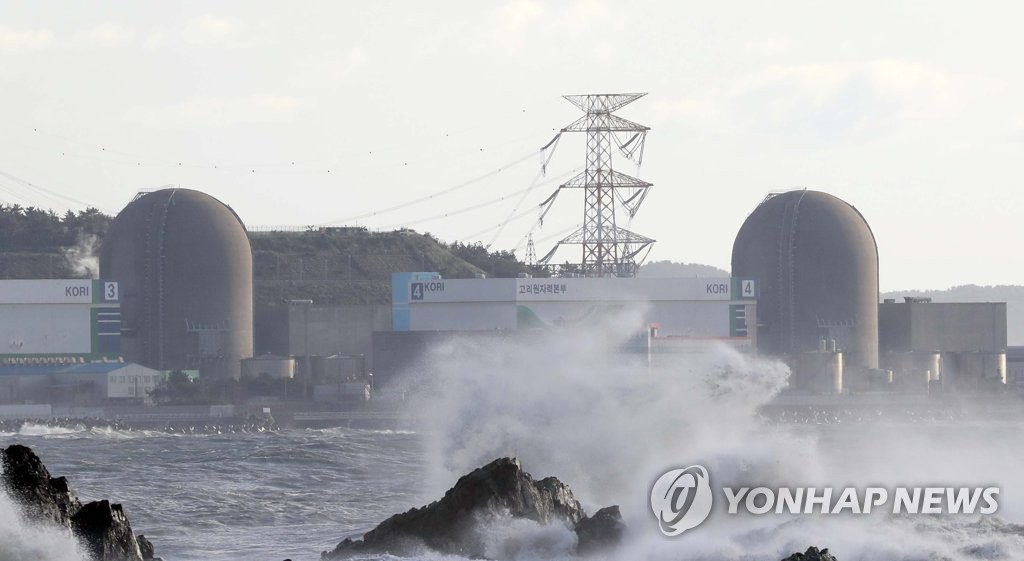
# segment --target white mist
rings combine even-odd
[[[535,477],[554,475],[570,485],[589,512],[618,503],[634,538],[615,558],[694,559],[777,559],[811,545],[830,548],[841,561],[861,559],[1024,558],[1024,533],[1005,521],[1022,517],[1020,462],[1020,423],[916,423],[877,421],[828,426],[778,424],[765,421],[756,411],[786,387],[789,371],[782,363],[738,353],[722,344],[699,354],[679,355],[666,366],[649,368],[644,356],[622,352],[630,334],[622,326],[637,325],[637,318],[626,312],[588,330],[540,331],[519,336],[456,337],[434,349],[407,381],[420,387],[411,407],[420,424],[432,470],[423,490],[426,496],[439,497],[459,476],[499,456],[516,456]],[[713,487],[850,486],[1002,486],[999,517],[983,520],[966,516],[897,518],[886,515],[824,517],[776,515],[728,516],[722,500],[706,523],[673,540],[661,537],[648,503],[650,486],[664,471],[697,463],[709,467]]]

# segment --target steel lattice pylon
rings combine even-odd
[[[533,237],[531,232],[528,236],[528,240],[526,249],[525,262],[528,267],[535,267],[537,264],[537,259]]]
[[[612,162],[613,139],[617,147],[630,157],[639,146],[641,157],[644,138],[649,128],[614,115],[614,111],[646,95],[642,93],[622,94],[571,95],[563,96],[586,114],[564,128],[560,132],[583,132],[587,134],[585,170],[559,187],[584,189],[584,211],[582,227],[559,242],[557,246],[539,261],[546,265],[560,245],[582,245],[582,259],[579,272],[586,276],[634,276],[637,270],[637,255],[645,251],[655,241],[620,227],[617,222],[620,206],[629,219],[634,216],[652,184],[613,170]],[[616,133],[632,134],[626,142],[619,143]]]

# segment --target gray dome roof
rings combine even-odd
[[[786,354],[816,350],[821,337],[836,339],[839,348],[845,352],[847,365],[878,368],[878,256],[875,238],[864,217],[853,206],[838,198],[820,191],[800,190],[772,196],[763,201],[745,221],[735,239],[732,256],[732,274],[737,277],[758,279],[760,286],[758,306],[758,348],[764,352]]]
[[[236,214],[219,200],[196,190],[175,188],[156,191],[138,197],[118,214],[104,240],[100,261],[101,277],[121,282],[122,301],[123,351],[126,359],[159,369],[202,369],[211,374],[237,376],[240,368],[238,360],[252,355],[253,289],[252,252],[244,226]]]

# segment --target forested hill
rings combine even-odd
[[[0,278],[6,279],[29,278],[92,278],[99,272],[96,253],[112,219],[94,208],[76,213],[69,211],[61,217],[51,210],[0,204]]]
[[[390,303],[391,272],[414,271],[437,271],[447,278],[469,278],[482,274],[492,277],[513,277],[527,269],[511,252],[486,250],[482,245],[446,244],[430,235],[407,230],[388,232],[371,232],[361,228],[332,228],[301,232],[250,233],[254,259],[254,273],[257,303],[271,304],[292,298],[308,298],[320,303]]]
[[[390,302],[390,274],[395,271],[437,271],[447,278],[466,278],[481,274],[497,277],[513,277],[528,269],[509,251],[489,251],[480,244],[444,243],[430,235],[408,230],[388,232],[371,232],[363,228],[313,228],[303,231],[254,232],[249,235],[253,251],[256,304],[275,304],[287,299],[311,299],[321,304]],[[98,272],[98,252],[112,218],[94,209],[59,216],[51,211],[0,204],[0,279],[94,278]]]
[[[713,266],[694,263],[690,263],[674,262],[665,260],[650,262],[642,265],[638,272],[638,277],[660,278],[701,277],[713,278],[714,277],[729,277],[730,273],[722,269]]]

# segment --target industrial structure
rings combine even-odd
[[[312,301],[293,300],[282,305],[257,307],[255,345],[257,355],[301,356],[362,355],[370,358],[371,336],[374,331],[386,331],[391,329],[391,307],[381,304],[322,305]]]
[[[1007,378],[1008,382],[1014,385],[1018,391],[1024,391],[1024,346],[1009,346],[1006,353],[1007,359]]]
[[[657,361],[669,355],[706,351],[712,344],[723,344],[744,352],[752,352],[756,344],[757,284],[752,279],[724,278],[548,278],[445,279],[436,273],[417,272],[392,274],[392,332],[374,334],[374,369],[384,382],[397,372],[414,364],[425,348],[452,335],[479,338],[529,336],[544,333],[554,337],[572,337],[594,326],[607,325],[629,342],[630,353],[647,353],[648,358]]]
[[[392,322],[394,331],[483,331],[529,329],[551,329],[591,325],[619,314],[629,313],[635,324],[621,326],[626,331],[643,332],[654,324],[663,335],[707,339],[714,338],[741,346],[750,346],[755,335],[747,330],[747,322],[755,319],[755,286],[748,280],[749,295],[743,295],[741,280],[726,278],[687,278],[665,279],[631,278],[519,278],[497,279],[443,279],[434,273],[434,280],[421,280],[400,273],[393,275],[393,282],[404,297],[393,301],[394,316]]]
[[[936,303],[926,298],[906,297],[904,303],[886,299],[879,307],[879,326],[882,367],[895,373],[894,383],[907,388],[933,386],[939,386],[945,391],[971,391],[1007,383],[1007,319],[1005,303]]]
[[[118,402],[148,402],[150,392],[163,377],[160,372],[121,360],[121,304],[123,293],[118,282],[107,280],[75,279],[26,279],[22,280],[0,280],[0,341],[3,345],[0,355],[0,404],[58,403],[88,405]]]
[[[240,377],[241,359],[253,356],[253,275],[251,247],[242,222],[230,208],[211,196],[191,189],[169,188],[139,195],[117,215],[104,239],[100,259],[101,274],[120,283],[122,292],[122,343],[125,359],[159,370],[199,370],[202,376],[210,378]]]
[[[547,254],[539,260],[539,264],[548,265],[561,245],[581,245],[582,257],[575,274],[590,277],[604,277],[608,276],[633,277],[654,240],[630,231],[620,225],[620,220],[631,219],[636,215],[652,184],[614,170],[612,161],[613,145],[626,157],[641,163],[648,128],[612,113],[647,94],[642,93],[623,94],[568,95],[563,97],[583,111],[584,115],[563,129],[542,150],[555,147],[562,133],[583,132],[587,134],[585,170],[563,184],[541,206],[545,215],[561,189],[582,189],[584,193],[583,223],[579,229],[563,239]],[[544,163],[550,160],[550,153]]]
[[[732,255],[733,276],[757,279],[760,283],[758,326],[758,350],[771,355],[793,355],[834,349],[843,352],[846,368],[874,369],[878,368],[878,254],[874,236],[864,217],[851,205],[831,195],[818,191],[798,190],[769,196],[746,219],[736,237]]]
[[[583,225],[539,260],[529,233],[526,260],[538,278],[444,278],[437,272],[392,272],[390,304],[325,305],[290,298],[261,306],[254,318],[252,249],[242,221],[229,206],[199,191],[174,187],[137,195],[115,218],[102,243],[99,280],[0,280],[0,402],[28,406],[48,400],[79,405],[144,402],[169,371],[189,371],[212,383],[244,377],[281,382],[286,397],[333,402],[370,399],[370,380],[386,385],[390,376],[412,372],[430,347],[454,335],[478,341],[519,337],[568,338],[595,324],[609,325],[629,344],[625,352],[643,352],[651,365],[719,345],[780,358],[791,367],[791,394],[927,393],[985,391],[1024,381],[1024,349],[1007,347],[1006,303],[936,303],[920,298],[879,302],[878,245],[867,220],[853,205],[827,193],[804,189],[768,195],[745,220],[734,239],[731,278],[636,278],[637,269],[654,241],[622,227],[639,212],[652,184],[614,170],[613,151],[640,165],[648,128],[613,114],[645,93],[564,96],[585,114],[562,130],[543,150],[552,150],[563,133],[586,132],[586,167],[541,203],[541,221],[562,189],[583,190]],[[552,263],[559,246],[580,246],[579,262]]]
[[[756,280],[760,286],[757,327],[757,347],[760,352],[782,358],[792,367],[791,390],[808,393],[833,393],[887,391],[918,393],[945,391],[969,392],[1002,386],[1008,382],[1006,303],[932,303],[929,299],[907,298],[905,302],[878,301],[878,254],[875,238],[865,218],[851,205],[831,195],[819,191],[797,190],[768,196],[746,219],[735,239],[732,257],[733,275]]]
[[[165,377],[161,372],[132,363],[98,361],[72,364],[55,363],[49,364],[14,364],[0,366],[0,404],[21,403],[57,403],[84,406],[101,405],[115,403],[131,404],[152,403],[151,393]]]
[[[109,359],[115,360],[121,355],[120,308],[122,292],[117,282],[82,279],[50,279],[46,280],[0,280],[0,365],[18,365],[72,363]]]

